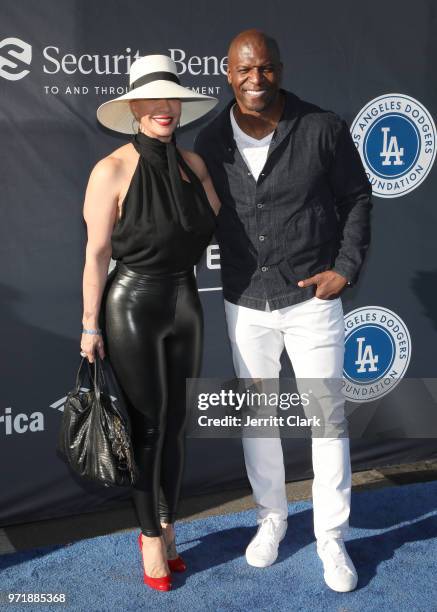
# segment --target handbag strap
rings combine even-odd
[[[90,363],[86,357],[82,357],[76,377],[75,388],[75,393],[78,393],[82,384],[82,378],[81,373],[84,362],[87,362],[89,379],[92,384],[96,398],[99,402],[101,392],[103,392],[107,385],[100,356],[96,352],[95,358],[93,363],[94,367],[92,372]]]
[[[105,391],[107,385],[106,383],[106,379],[104,374],[102,361],[98,353],[96,351],[94,362],[94,377],[93,381],[95,394],[98,401],[100,400],[100,394]]]
[[[75,386],[75,390],[76,394],[78,393],[80,388],[82,385],[82,381],[81,372],[84,362],[86,362],[88,367],[88,371],[90,380],[92,380],[92,374],[89,362],[87,358],[86,357],[82,357],[78,370],[76,377]]]

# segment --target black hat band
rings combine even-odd
[[[150,73],[139,78],[130,85],[129,89],[130,91],[134,89],[142,86],[157,80],[165,80],[174,82],[180,84],[178,76],[170,72],[162,71],[160,72],[156,72]]]

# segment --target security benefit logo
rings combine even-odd
[[[78,53],[71,53],[69,49],[50,44],[41,49],[39,44],[33,48],[33,54],[36,59],[37,69],[32,75],[38,84],[43,78],[42,88],[44,93],[50,96],[67,95],[78,96],[97,95],[114,96],[126,93],[129,89],[124,78],[120,81],[123,75],[128,75],[132,63],[148,52],[130,47],[109,49],[106,53],[89,53],[90,49],[78,49]],[[168,48],[168,54],[175,62],[178,74],[189,80],[193,77],[197,82],[186,85],[198,93],[216,96],[220,94],[222,77],[227,74],[227,56],[208,55],[200,56],[181,48]],[[29,67],[32,61],[32,45],[14,36],[0,40],[0,78],[16,82],[30,73]]]
[[[376,306],[369,306],[356,309],[345,315],[345,345],[343,393],[349,401],[358,402],[368,402],[380,398],[390,392],[404,376],[409,364],[411,353],[411,340],[409,332],[405,324],[399,316],[391,310]]]
[[[0,76],[8,80],[15,81],[25,77],[30,71],[26,68],[30,65],[32,57],[32,46],[18,38],[10,37],[0,41]]]
[[[412,191],[422,183],[430,171],[436,156],[436,129],[433,119],[425,107],[418,101],[408,96],[399,94],[389,94],[373,99],[358,113],[351,127],[352,136],[360,154],[373,190],[374,195],[384,198],[392,198],[402,196]]]

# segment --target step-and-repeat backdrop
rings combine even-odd
[[[285,87],[301,97],[338,113],[347,120],[373,186],[372,245],[358,286],[344,293],[346,340],[345,393],[368,401],[392,393],[393,382],[401,378],[434,378],[437,335],[437,211],[436,202],[437,172],[433,165],[436,148],[435,118],[437,103],[433,60],[437,57],[436,8],[433,0],[385,2],[337,0],[306,3],[254,0],[207,2],[167,2],[164,7],[138,0],[56,0],[3,0],[0,9],[0,144],[1,252],[0,523],[4,525],[113,507],[129,499],[129,492],[86,483],[72,475],[56,453],[56,439],[67,391],[72,388],[78,365],[82,310],[82,277],[86,231],[82,216],[83,195],[90,170],[99,159],[126,142],[125,138],[102,128],[95,119],[97,105],[126,91],[128,67],[135,58],[148,53],[167,53],[175,60],[183,84],[220,98],[217,113],[232,96],[226,80],[227,46],[233,35],[244,29],[257,26],[277,38],[283,54]],[[239,439],[188,439],[184,495],[235,487],[246,481],[241,446]],[[213,242],[196,270],[205,314],[205,344],[203,376],[229,378],[233,373],[225,327],[220,279],[220,252]],[[351,441],[353,469],[436,456],[437,439],[430,437],[406,437],[393,428],[393,436],[364,436]],[[284,443],[288,480],[311,477],[310,440],[288,439]],[[179,133],[179,144],[191,148],[198,130],[208,118]],[[409,407],[413,416],[421,404],[412,397]],[[284,375],[291,369],[284,357]]]

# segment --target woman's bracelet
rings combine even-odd
[[[82,331],[82,333],[88,334],[101,335],[101,329],[87,329],[83,328]]]

